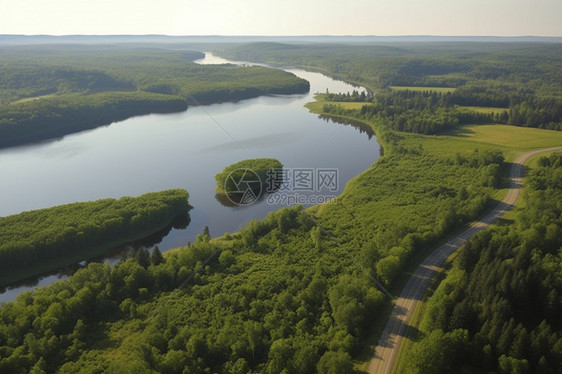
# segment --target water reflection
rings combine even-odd
[[[116,263],[138,246],[150,247],[157,244],[162,252],[185,245],[203,231],[206,225],[216,235],[237,231],[252,219],[263,219],[270,212],[291,204],[273,203],[262,199],[246,207],[226,206],[215,195],[216,182],[214,176],[226,166],[244,159],[265,157],[278,159],[287,169],[310,168],[338,169],[339,186],[334,195],[340,194],[348,181],[369,167],[380,156],[373,132],[364,125],[348,121],[342,126],[332,119],[320,119],[303,106],[314,99],[314,92],[345,92],[355,89],[344,82],[334,80],[319,74],[296,69],[288,69],[292,73],[311,82],[311,93],[301,95],[265,96],[236,103],[227,103],[192,108],[182,113],[140,116],[107,126],[70,135],[58,140],[16,148],[0,150],[0,173],[3,177],[0,187],[0,216],[79,201],[88,201],[111,197],[136,196],[152,191],[181,187],[190,193],[189,202],[194,208],[190,213],[191,221],[187,227],[180,229],[172,227],[166,236],[164,230],[157,237],[123,247],[96,260]],[[0,294],[0,301],[12,300],[19,293],[33,287],[23,287]],[[67,274],[55,274],[40,279],[38,285],[47,285]],[[358,135],[357,129],[366,136]]]
[[[248,196],[248,191],[235,192],[227,193],[219,193],[215,194],[215,198],[222,206],[237,209],[247,207],[253,204],[257,204],[263,201],[270,195],[278,191],[282,185],[282,181],[280,178],[276,181],[273,181],[272,188],[262,188],[261,186],[259,191],[255,191],[252,196]]]
[[[12,300],[20,293],[28,290],[32,290],[40,286],[46,286],[58,280],[66,279],[80,269],[86,267],[89,263],[98,262],[108,262],[111,266],[130,257],[141,248],[150,249],[157,245],[170,233],[172,229],[183,229],[187,228],[191,220],[189,213],[184,213],[175,218],[171,224],[164,228],[150,235],[122,246],[117,247],[103,254],[78,263],[62,267],[56,270],[37,275],[14,283],[8,286],[0,286],[0,303]]]
[[[366,134],[370,140],[375,137],[375,133],[373,129],[367,124],[354,120],[346,118],[340,117],[335,117],[322,114],[318,117],[324,120],[328,123],[335,123],[353,127],[357,129],[361,134]]]

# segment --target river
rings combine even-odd
[[[297,95],[267,96],[236,102],[189,108],[180,113],[139,116],[94,129],[35,144],[0,150],[0,216],[73,202],[111,197],[134,196],[149,192],[173,188],[184,188],[190,193],[189,203],[194,207],[190,212],[191,221],[187,227],[172,228],[135,245],[151,247],[156,244],[163,251],[187,244],[208,225],[212,237],[237,231],[252,219],[263,219],[268,213],[291,203],[282,199],[273,200],[265,198],[247,206],[227,206],[216,199],[214,176],[226,166],[246,158],[269,157],[279,159],[290,173],[305,172],[317,178],[319,170],[329,171],[331,176],[329,190],[317,191],[319,181],[308,191],[288,189],[287,197],[305,196],[305,206],[314,196],[322,198],[341,193],[347,181],[369,167],[379,156],[379,148],[373,133],[362,128],[331,122],[309,112],[304,106],[318,92],[347,92],[358,88],[317,73],[296,69],[284,69],[311,82],[310,93]],[[8,288],[0,294],[0,302],[12,300],[22,291],[49,284],[70,274],[82,265],[78,265],[31,279]],[[116,250],[98,260],[116,263],[128,247]],[[227,61],[208,54],[199,63],[223,63]]]

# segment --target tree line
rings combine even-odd
[[[43,98],[0,106],[0,147],[11,146],[65,135],[71,133],[93,128],[141,114],[175,112],[187,109],[187,102],[177,97],[166,95],[135,91],[129,92],[106,92],[87,95],[63,95]]]
[[[80,46],[50,46],[48,52],[41,47],[2,47],[3,59],[0,65],[3,73],[0,77],[0,147],[55,137],[124,119],[134,115],[180,111],[185,110],[187,106],[239,100],[270,94],[290,94],[308,92],[309,82],[282,70],[255,66],[247,67],[232,65],[200,65],[193,63],[192,59],[204,57],[200,52],[157,49],[148,51],[140,48],[121,49],[97,47],[91,50]]]
[[[1,281],[5,284],[9,283],[11,278],[20,274],[34,275],[28,271],[47,262],[59,267],[69,255],[76,257],[81,251],[85,257],[94,249],[99,248],[107,250],[135,239],[140,235],[146,236],[170,224],[176,217],[189,211],[187,190],[167,190],[134,197],[124,197],[120,199],[106,199],[89,202],[74,203],[50,208],[31,211],[0,218],[0,270],[3,274]],[[51,269],[41,269],[46,272]]]
[[[538,98],[531,95],[495,96],[487,90],[460,88],[451,93],[442,93],[429,90],[425,91],[401,90],[397,91],[380,91],[356,113],[356,110],[345,109],[337,104],[326,104],[323,109],[326,114],[349,116],[358,116],[365,120],[378,122],[386,128],[398,131],[426,134],[433,134],[449,131],[462,124],[498,123],[558,130],[562,129],[562,100],[551,98]],[[505,109],[496,113],[484,113],[472,109],[462,108],[466,105],[472,105],[489,107],[506,105]],[[329,101],[336,102],[349,101],[347,95],[330,93],[324,97]]]
[[[396,131],[426,134],[434,134],[449,131],[462,124],[491,122],[494,116],[456,107],[450,100],[450,94],[445,94],[434,92],[390,91],[388,92],[378,92],[370,103],[363,106],[358,110],[347,109],[337,104],[327,104],[322,108],[325,114],[356,117],[379,124],[383,128]]]
[[[258,43],[219,47],[217,52],[229,58],[304,67],[318,70],[343,80],[365,86],[377,96],[390,86],[404,86],[427,87],[428,92],[434,87],[448,87],[456,89],[448,98],[449,104],[467,106],[497,107],[506,109],[506,114],[492,119],[501,123],[558,130],[562,129],[562,73],[560,66],[560,56],[562,52],[562,44],[500,43],[459,43],[431,43],[420,45],[391,46],[387,45],[338,46],[306,45],[289,45],[277,43]],[[428,120],[441,123],[440,128],[449,128],[457,113],[442,113]],[[427,129],[428,125],[407,125],[416,132],[431,133],[440,129]],[[328,101],[349,101],[347,96],[329,94]],[[408,116],[403,116],[402,121],[414,121]],[[358,95],[356,101],[365,101]]]
[[[558,153],[540,159],[538,168],[532,171],[527,180],[524,196],[525,204],[519,211],[516,220],[509,225],[495,226],[477,235],[462,248],[447,276],[429,300],[420,329],[426,334],[415,346],[412,355],[408,357],[408,373],[431,373],[448,372],[453,368],[467,372],[474,370],[491,371],[502,373],[556,373],[562,369],[562,343],[561,328],[562,300],[559,293],[562,288],[562,274],[559,266],[562,261],[560,250],[562,243],[562,211],[559,203],[562,199],[562,154]]]

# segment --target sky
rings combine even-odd
[[[43,0],[0,0],[0,34],[48,34],[52,35],[95,34],[239,35],[469,35],[520,36],[525,35],[548,36],[562,36],[562,0],[276,0]]]

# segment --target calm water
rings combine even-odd
[[[329,193],[336,195],[342,191],[348,180],[366,169],[379,157],[379,147],[373,135],[350,125],[344,125],[324,120],[309,112],[303,105],[313,100],[314,92],[347,92],[356,88],[340,81],[336,81],[317,73],[287,69],[312,83],[310,93],[301,95],[260,97],[235,103],[226,103],[200,107],[190,107],[187,111],[173,114],[157,114],[135,117],[103,127],[66,136],[60,139],[27,146],[0,150],[0,216],[72,202],[92,200],[109,197],[134,196],[149,192],[173,188],[183,188],[190,192],[189,202],[195,208],[190,211],[191,222],[186,228],[166,230],[161,236],[142,244],[149,247],[157,243],[161,250],[182,246],[191,241],[208,225],[212,236],[237,231],[250,220],[263,218],[270,212],[287,204],[272,204],[265,199],[246,207],[230,207],[222,205],[215,197],[215,175],[228,165],[247,158],[264,157],[278,158],[289,170],[323,168],[338,171],[338,189]],[[0,295],[0,301],[8,301],[24,290],[40,285],[46,285],[75,270],[71,268],[35,279],[6,291]],[[201,63],[221,63],[226,61],[208,54]],[[105,257],[113,263],[121,257],[120,251]]]

